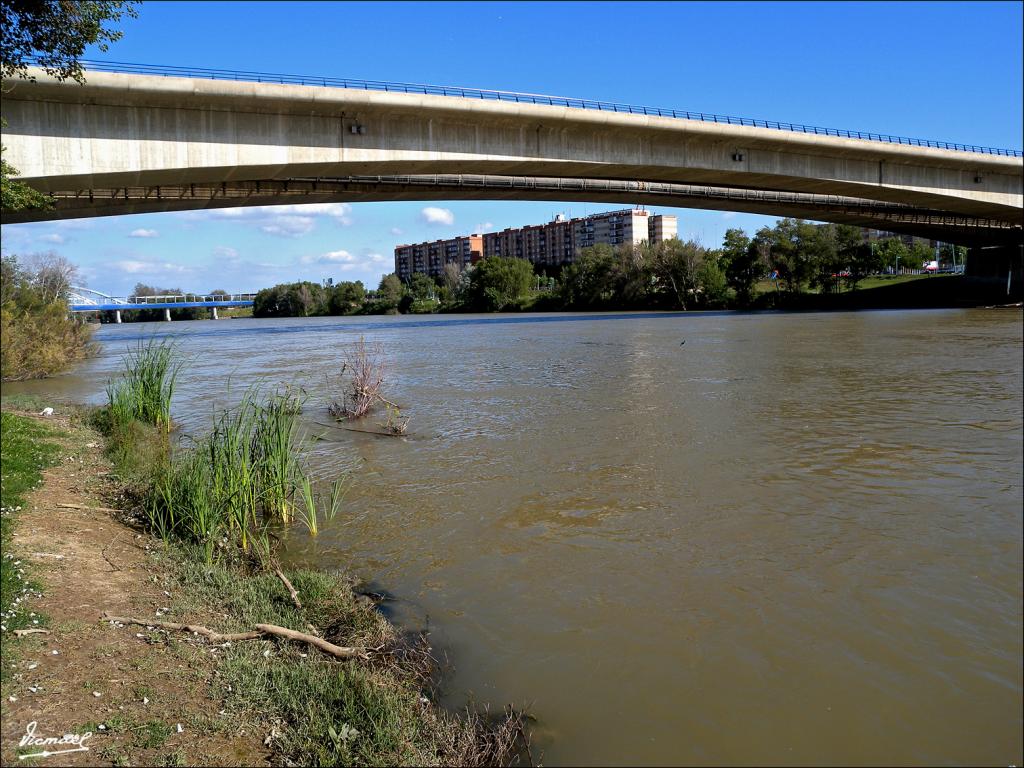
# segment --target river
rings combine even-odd
[[[97,332],[102,354],[65,376],[3,389],[41,393],[58,400],[102,403],[104,385],[131,343],[153,336],[175,336],[188,358],[173,410],[185,433],[204,430],[212,408],[235,401],[249,384],[290,382],[306,388],[310,468],[324,483],[348,471],[354,480],[342,514],[313,540],[297,527],[286,538],[286,560],[311,567],[352,569],[398,597],[390,608],[401,622],[430,629],[433,642],[455,665],[445,684],[447,702],[527,705],[537,719],[534,746],[547,765],[742,763],[1022,764],[1022,316],[1019,309],[800,314],[621,314],[227,320],[104,326]],[[411,420],[408,438],[385,438],[337,429],[326,415],[346,345],[361,336],[383,346],[390,371],[385,390]]]

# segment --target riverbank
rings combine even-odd
[[[432,658],[422,636],[402,633],[386,621],[369,599],[356,594],[349,576],[306,571],[284,573],[296,596],[272,573],[257,573],[225,557],[210,564],[187,544],[162,542],[144,531],[131,507],[132,493],[103,452],[104,438],[89,425],[84,412],[61,412],[49,418],[5,409],[3,445],[5,517],[9,494],[15,507],[3,553],[37,588],[11,599],[17,615],[4,622],[3,764],[14,764],[31,748],[18,745],[32,721],[38,737],[91,733],[84,751],[64,755],[66,764],[164,765],[365,764],[489,764],[510,762],[518,720],[510,717],[490,725],[474,714],[456,716],[433,703]],[[248,632],[258,624],[291,628],[361,652],[340,662],[303,642],[256,639],[210,642],[195,634],[158,626],[159,622],[205,626],[218,633]],[[26,464],[30,487],[33,471],[41,473],[38,487],[8,493],[9,468]],[[13,628],[45,626],[49,633],[14,637]],[[103,614],[142,620],[138,626],[99,620]]]

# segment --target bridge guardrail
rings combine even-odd
[[[292,75],[206,68],[140,64],[110,61],[81,60],[85,69],[93,71],[296,85],[303,85],[443,96],[503,101],[674,118],[871,141],[1013,157],[1024,157],[1022,150],[997,148],[868,132],[832,128],[758,119],[737,117],[585,99],[518,92],[397,82]]]

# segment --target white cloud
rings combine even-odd
[[[429,206],[422,209],[421,216],[424,221],[429,224],[438,224],[450,226],[454,224],[455,218],[452,210]]]
[[[337,250],[314,256],[304,256],[299,260],[304,264],[326,264],[353,263],[357,257],[345,250]]]
[[[132,230],[128,237],[137,238],[154,238],[159,236],[158,230],[153,229],[140,228],[138,229]]]
[[[737,214],[736,212],[728,211],[721,214],[722,219],[728,220],[734,218]]]
[[[136,260],[120,260],[110,264],[110,266],[117,269],[130,274],[139,274],[143,273],[156,275],[161,274],[185,274],[191,272],[191,269],[180,265],[173,264],[166,262],[160,263],[148,262]]]
[[[491,222],[487,221],[482,223],[477,224],[473,231],[475,234],[488,232],[493,230],[495,225]]]
[[[64,244],[66,240],[63,236],[57,233],[52,233],[50,234],[43,235],[38,238],[39,241],[56,244]]]
[[[401,228],[397,227],[392,227],[390,231],[392,235],[397,236],[398,236],[403,234],[403,230]]]
[[[315,221],[312,217],[289,215],[273,216],[268,223],[260,225],[260,230],[265,233],[285,237],[300,237],[312,231],[315,225]]]
[[[213,255],[219,259],[222,259],[230,261],[237,261],[239,258],[239,252],[234,248],[227,246],[217,246],[213,251]]]
[[[299,263],[306,265],[320,265],[329,267],[331,271],[351,272],[351,271],[379,269],[380,265],[390,262],[390,258],[378,253],[369,253],[361,255],[356,255],[342,249],[317,255],[308,255],[300,258]]]
[[[307,234],[314,229],[318,218],[332,220],[339,226],[350,226],[353,222],[351,216],[352,206],[347,203],[317,203],[303,205],[289,204],[285,205],[252,207],[238,207],[184,212],[178,215],[187,220],[194,221],[224,220],[250,224],[258,227],[262,232],[276,236],[297,238]]]

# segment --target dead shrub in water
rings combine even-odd
[[[387,404],[387,419],[385,423],[378,424],[384,429],[386,434],[398,436],[405,435],[410,421],[409,416],[403,419],[399,408]]]
[[[385,367],[381,345],[377,343],[368,346],[362,336],[347,353],[342,365],[341,375],[343,383],[342,400],[333,402],[329,407],[330,414],[337,420],[350,419],[358,419],[366,415],[379,402],[396,407],[381,395],[381,389],[385,380]]]

